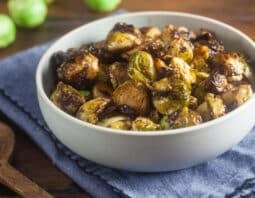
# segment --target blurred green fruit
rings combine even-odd
[[[8,8],[11,16],[16,24],[19,26],[27,28],[32,28],[36,27],[40,25],[45,21],[47,14],[47,8],[46,4],[44,0],[9,0],[8,3]]]
[[[118,5],[121,1],[122,0],[84,0],[84,1],[90,9],[95,10],[93,11],[106,12],[113,11]]]
[[[0,15],[0,22],[1,26],[0,31],[0,48],[2,48],[6,47],[11,44],[15,40],[16,36],[16,29],[14,23],[9,16],[1,14]]]
[[[48,4],[50,4],[54,2],[54,0],[43,0]]]

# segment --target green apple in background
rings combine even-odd
[[[11,18],[10,17],[6,15],[0,14],[0,22],[1,26],[0,31],[0,48],[2,48],[6,47],[12,43],[15,40],[16,36],[16,30],[15,25]]]
[[[9,12],[15,23],[19,26],[27,28],[32,28],[36,27],[40,25],[45,21],[47,14],[47,8],[46,4],[44,0],[9,0],[8,2],[8,6]]]
[[[43,0],[48,4],[50,4],[54,2],[54,0]]]
[[[121,1],[122,0],[84,0],[84,1],[90,9],[95,10],[93,11],[106,12],[113,11],[118,5]]]

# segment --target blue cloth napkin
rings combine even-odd
[[[147,173],[137,173],[111,169],[96,164],[80,157],[73,153],[58,141],[52,134],[45,123],[40,112],[36,95],[35,78],[35,71],[39,59],[45,50],[49,47],[50,43],[32,48],[0,61],[0,110],[13,121],[41,148],[57,167],[67,174],[71,178],[81,187],[95,197],[103,198],[126,197],[138,198],[142,197],[151,198],[192,197],[196,198],[201,197],[238,197],[246,195],[253,195],[255,191],[255,130],[250,133],[241,143],[216,159],[188,169],[177,171],[151,174]]]

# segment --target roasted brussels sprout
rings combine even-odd
[[[213,62],[218,68],[222,74],[224,74],[230,82],[236,81],[240,81],[244,78],[243,77],[247,63],[239,56],[235,53],[221,53],[219,54],[218,54],[214,57]]]
[[[157,92],[169,92],[174,88],[171,85],[171,80],[170,78],[166,78],[166,77],[161,79],[157,81],[155,81],[152,85],[152,89]]]
[[[114,89],[118,87],[121,84],[128,80],[127,67],[123,64],[119,62],[116,62],[112,64],[109,67],[109,72],[110,80]]]
[[[79,108],[84,102],[85,104],[85,98],[75,89],[71,86],[63,83],[64,82],[59,82],[57,85],[56,89],[55,89],[50,98],[54,104],[64,111],[72,115],[74,115]]]
[[[215,95],[211,93],[207,93],[205,97],[205,101],[197,108],[197,112],[201,115],[204,121],[206,121],[217,118],[223,116],[226,112],[226,107],[223,102],[223,101],[219,95]]]
[[[164,115],[169,115],[173,113],[178,110],[182,109],[183,107],[187,105],[188,102],[185,100],[172,99],[174,98],[170,96],[161,96],[155,95],[157,96],[153,96],[153,104],[155,108],[156,108],[158,112]]]
[[[223,75],[219,73],[216,71],[217,72],[213,72],[209,75],[211,76],[206,80],[205,85],[205,89],[210,92],[217,93],[215,94],[220,93],[221,93],[225,91],[227,89],[228,85],[227,79],[226,79],[225,75]]]
[[[138,45],[140,45],[142,41],[140,31],[132,25],[128,25],[124,23],[119,23],[115,25],[115,26],[108,36],[106,42],[106,46],[108,51],[113,52],[121,52],[124,50],[130,49],[135,46]]]
[[[137,37],[133,35],[128,33],[114,32],[108,36],[107,43],[107,49],[111,52],[116,52],[126,50],[132,48],[135,44],[139,44],[141,43],[137,41]]]
[[[62,51],[60,51],[53,53],[53,54],[50,59],[50,66],[56,68],[63,64],[65,62],[70,59],[70,58],[67,53],[66,53]]]
[[[130,80],[125,82],[116,88],[113,93],[112,98],[115,104],[118,105],[126,105],[130,107],[136,111],[138,115],[145,115],[148,113],[150,105],[150,99],[146,89],[141,83],[138,83],[134,81]]]
[[[130,78],[136,81],[144,83],[146,85],[150,84],[152,81],[156,79],[156,71],[154,65],[152,56],[148,53],[144,51],[139,51],[133,55],[129,61],[128,66],[128,74]]]
[[[116,116],[114,117],[106,118],[102,120],[97,123],[100,126],[102,126],[114,129],[129,130],[131,129],[132,122],[131,121],[128,117],[124,116]]]
[[[99,69],[98,63],[98,59],[94,56],[92,54],[88,53],[89,54],[82,54],[78,56],[73,60],[66,62],[63,63],[57,70],[58,78],[64,82],[73,86],[78,89],[82,89],[87,87],[89,83],[89,81],[95,79],[98,73]]]
[[[211,70],[211,69],[208,63],[208,60],[210,56],[210,49],[205,45],[198,45],[194,50],[194,57],[191,63],[191,67],[196,71],[196,77],[201,80],[208,78],[210,74]]]
[[[95,84],[92,90],[93,98],[103,97],[106,98],[110,98],[113,92],[113,91],[112,87],[103,82],[97,82],[99,83]]]
[[[171,62],[171,68],[174,78],[183,80],[184,82],[189,83],[194,83],[196,80],[194,72],[193,74],[190,67],[184,60],[180,58],[174,57]]]
[[[169,25],[162,29],[162,39],[165,44],[166,50],[167,48],[167,54],[173,57],[178,57],[183,59],[184,61],[189,62],[192,60],[193,56],[193,45],[189,38],[188,34],[186,33],[187,29],[181,28],[178,31],[175,26],[171,25]]]
[[[137,117],[132,123],[132,130],[139,131],[152,131],[160,129],[160,125],[155,123],[149,119],[144,117]]]
[[[170,46],[171,42],[174,38],[179,38],[179,35],[177,30],[175,26],[173,25],[169,25],[165,26],[162,30],[162,34],[161,36],[162,40],[164,43],[167,49]]]
[[[172,84],[170,84],[172,88],[171,92],[171,96],[175,99],[181,100],[182,101],[186,104],[190,97],[191,93],[191,88],[190,84],[182,80],[178,79],[172,78],[171,83]]]
[[[144,38],[154,39],[158,38],[161,34],[161,30],[159,28],[155,27],[144,27],[140,29],[142,34],[146,37]]]
[[[183,59],[185,61],[190,63],[193,58],[193,47],[192,43],[188,40],[185,39],[181,37],[177,38],[172,40],[168,49],[167,54],[172,56],[174,57],[178,57]]]
[[[147,41],[145,48],[145,51],[148,51],[153,57],[157,58],[161,58],[165,56],[166,55],[166,51],[165,46],[162,40],[161,39],[157,39],[152,41]]]
[[[178,110],[189,104],[189,101],[191,93],[191,88],[190,84],[187,83],[182,80],[174,78],[171,78],[167,79],[163,79],[157,82],[156,86],[154,82],[154,91],[161,93],[164,92],[169,91],[169,92],[168,96],[157,94],[153,97],[153,104],[156,109],[162,114],[167,115],[169,115]]]
[[[104,62],[105,64],[109,64],[113,62],[115,59],[112,53],[107,50],[106,45],[106,41],[104,40],[102,41],[100,41],[92,43],[82,45],[79,49],[80,52],[85,53],[90,53],[97,57],[100,61],[101,63]]]
[[[232,90],[228,90],[227,92],[223,93],[222,97],[226,105],[231,109],[235,108],[239,106],[249,99],[252,95],[252,89],[251,85],[247,84],[242,84],[238,86],[233,88]]]
[[[188,107],[184,107],[181,112],[180,112],[175,120],[171,123],[170,127],[174,129],[178,128],[182,128],[195,125],[201,124],[203,121],[201,115],[195,111],[188,109]]]
[[[51,100],[60,108],[79,119],[90,123],[115,129],[143,131],[172,129],[196,125],[219,117],[239,106],[249,99],[253,95],[252,84],[255,79],[250,69],[249,62],[243,55],[225,50],[221,41],[217,40],[214,34],[206,30],[194,33],[185,27],[176,27],[170,24],[161,29],[154,27],[146,27],[140,28],[124,23],[117,23],[104,40],[82,45],[79,49],[72,48],[64,52],[60,51],[53,54],[49,63],[52,70],[56,72],[57,87],[51,95]]]
[[[191,40],[195,40],[197,36],[195,32],[191,31],[187,28],[183,26],[181,26],[177,28],[177,30],[181,37]]]
[[[223,47],[222,42],[218,41],[213,33],[209,32],[208,30],[202,29],[198,35],[195,40],[195,46],[196,44],[196,43],[200,45],[205,45],[209,47],[210,49],[210,55],[217,53],[223,52],[224,50],[224,45]]]
[[[110,104],[111,100],[107,98],[96,98],[84,103],[79,109],[76,114],[76,117],[81,120],[94,124],[95,124],[98,122],[99,118],[99,114]]]

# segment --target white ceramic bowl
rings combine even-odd
[[[190,14],[171,12],[139,12],[110,17],[84,25],[68,33],[53,44],[42,57],[37,68],[36,81],[39,103],[43,116],[49,127],[59,140],[72,150],[82,156],[90,160],[106,166],[134,171],[150,172],[165,171],[180,169],[192,166],[213,158],[223,153],[239,142],[251,129],[255,122],[255,95],[244,104],[235,110],[220,118],[195,126],[172,130],[149,132],[141,132],[114,130],[90,124],[79,120],[65,113],[55,106],[49,99],[50,91],[53,86],[53,72],[49,65],[49,59],[53,53],[59,50],[65,50],[71,47],[78,47],[82,44],[97,41],[104,39],[106,35],[116,22],[125,22],[140,26],[157,26],[162,27],[168,24],[173,24],[179,26],[185,26],[193,30],[198,31],[201,27],[215,32],[218,38],[223,41],[227,49],[245,53],[249,57],[254,57],[255,51],[255,44],[250,38],[238,30],[221,22],[208,18]]]

